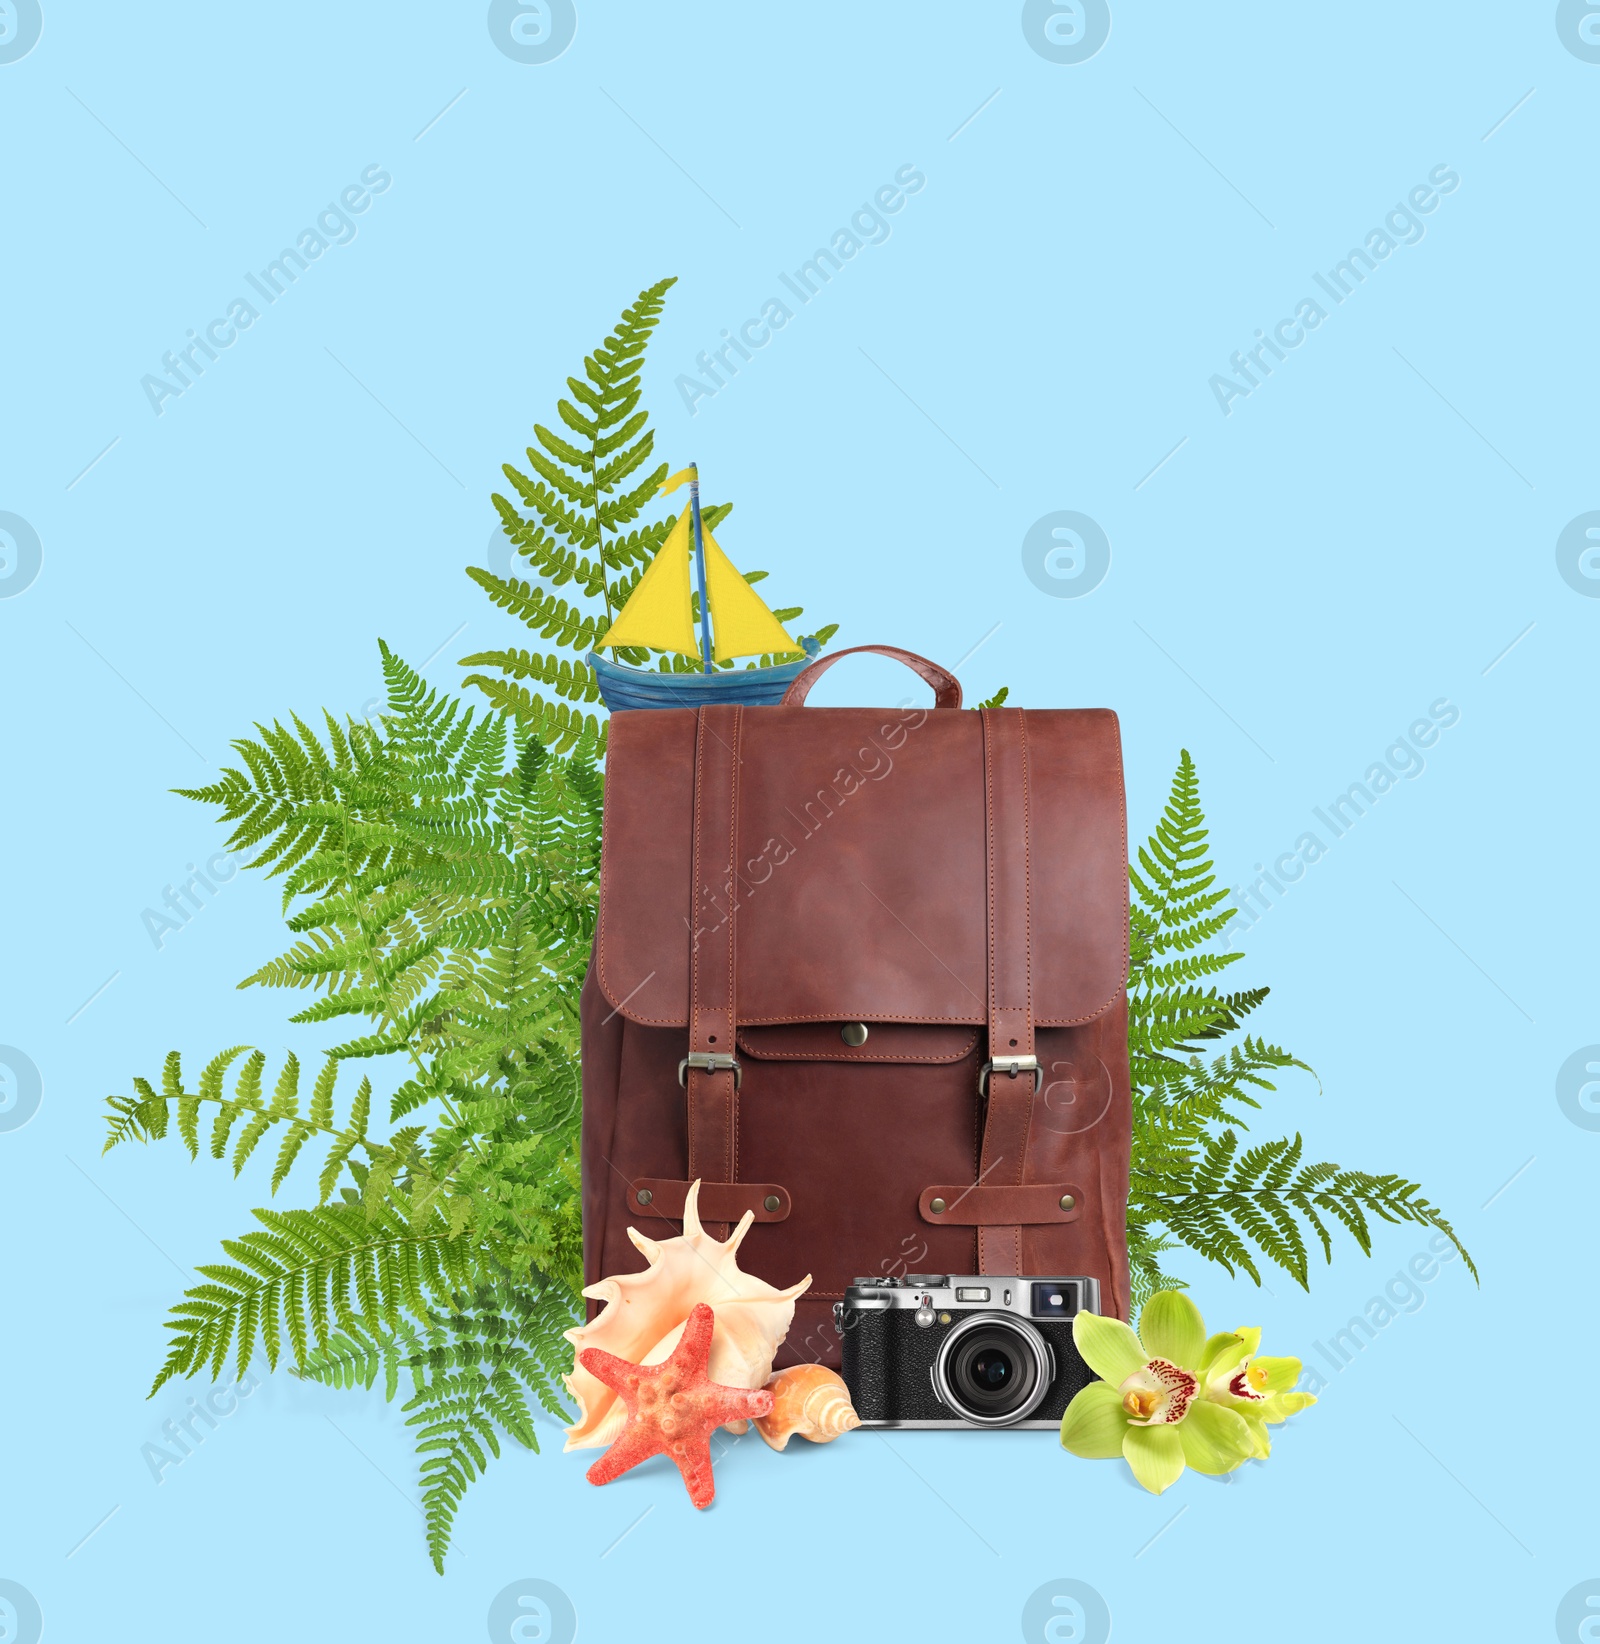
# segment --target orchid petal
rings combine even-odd
[[[1122,1441],[1129,1425],[1117,1389],[1102,1380],[1082,1388],[1068,1406],[1061,1423],[1060,1440],[1063,1447],[1075,1455],[1088,1459],[1111,1459],[1123,1454]]]
[[[1280,1424],[1301,1411],[1317,1403],[1316,1397],[1310,1393],[1290,1392],[1271,1396],[1264,1402],[1253,1407],[1253,1412],[1266,1422]]]
[[[1161,1494],[1180,1477],[1185,1468],[1185,1451],[1178,1429],[1171,1427],[1130,1427],[1123,1440],[1122,1452],[1138,1482],[1149,1492]]]
[[[1254,1358],[1252,1368],[1265,1373],[1265,1381],[1261,1383],[1261,1390],[1269,1394],[1287,1393],[1293,1389],[1302,1371],[1302,1362],[1298,1358],[1286,1357],[1258,1356]]]
[[[1218,1404],[1202,1400],[1192,1407],[1187,1418],[1178,1429],[1185,1459],[1199,1472],[1215,1475],[1228,1473],[1256,1453],[1256,1444],[1247,1424],[1239,1414]]]
[[[1081,1311],[1073,1319],[1074,1342],[1088,1367],[1104,1380],[1118,1386],[1147,1362],[1149,1355],[1145,1352],[1133,1330],[1119,1320]]]
[[[1206,1343],[1204,1322],[1198,1308],[1183,1292],[1164,1290],[1154,1293],[1144,1305],[1139,1322],[1139,1337],[1148,1358],[1162,1358],[1192,1373],[1198,1369]]]
[[[1231,1331],[1212,1335],[1206,1341],[1202,1349],[1198,1371],[1200,1381],[1205,1382],[1213,1375],[1236,1364],[1246,1356],[1241,1332]]]
[[[1253,1357],[1259,1352],[1260,1342],[1262,1332],[1260,1327],[1241,1327],[1233,1333],[1241,1340],[1241,1357]]]
[[[1242,1410],[1238,1412],[1249,1430],[1254,1447],[1254,1456],[1259,1459],[1269,1458],[1271,1451],[1271,1444],[1265,1418],[1255,1412]]]

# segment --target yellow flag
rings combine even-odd
[[[714,635],[714,660],[719,661],[768,653],[796,652],[800,650],[765,604],[720,549],[709,531],[702,529],[707,585]]]
[[[686,507],[670,530],[667,539],[641,577],[622,612],[598,642],[599,646],[642,646],[672,651],[697,659],[701,655],[695,632],[690,590],[691,562],[691,533],[690,510]]]
[[[668,477],[658,488],[658,495],[667,495],[677,489],[683,484],[692,480],[696,477],[696,468],[691,465]]]

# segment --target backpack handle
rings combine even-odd
[[[962,704],[962,688],[956,677],[944,668],[914,653],[891,646],[870,644],[848,648],[819,657],[798,674],[789,685],[782,700],[783,706],[803,706],[812,684],[829,668],[843,657],[863,652],[879,654],[900,662],[918,674],[934,691],[936,709],[959,709]]]

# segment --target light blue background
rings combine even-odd
[[[1548,1637],[1563,1594],[1600,1571],[1592,1525],[1595,1171],[1600,1139],[1557,1107],[1557,1067],[1600,1035],[1595,999],[1594,708],[1599,606],[1557,575],[1557,533],[1600,500],[1596,461],[1593,200],[1600,70],[1562,47],[1553,5],[1117,7],[1108,44],[1075,67],[1030,50],[1015,5],[582,7],[575,43],[550,65],[516,64],[491,41],[483,6],[159,8],[47,3],[40,44],[0,72],[5,238],[0,504],[39,532],[43,569],[0,613],[6,703],[3,1039],[43,1071],[38,1115],[0,1138],[4,1272],[0,1574],[37,1596],[48,1640],[481,1639],[495,1594],[529,1576],[569,1593],[583,1638],[1016,1638],[1026,1599],[1052,1577],[1087,1581],[1107,1600],[1116,1639]],[[408,1432],[383,1400],[267,1380],[158,1486],[139,1455],[194,1389],[171,1384],[146,1404],[167,1306],[267,1190],[167,1147],[100,1157],[103,1100],[179,1046],[193,1062],[236,1041],[316,1048],[274,996],[232,986],[282,942],[275,890],[240,874],[158,952],[140,914],[222,842],[207,813],[167,791],[206,780],[255,719],[371,703],[380,636],[450,686],[461,654],[522,635],[461,573],[484,555],[500,471],[640,286],[678,274],[645,377],[662,455],[737,501],[724,546],[847,642],[889,641],[956,662],[973,700],[1005,683],[1021,705],[1113,705],[1123,718],[1132,832],[1149,832],[1181,746],[1193,751],[1229,883],[1279,854],[1438,697],[1461,721],[1248,935],[1241,979],[1274,988],[1257,1022],[1321,1075],[1288,1079],[1257,1134],[1305,1131],[1310,1155],[1419,1178],[1472,1248],[1484,1283],[1449,1264],[1280,1438],[1272,1461],[1220,1486],[1191,1474],[1160,1500],[1037,1434],[865,1436],[777,1457],[749,1440],[719,1463],[716,1508],[700,1516],[662,1465],[594,1491],[582,1455],[511,1455],[468,1495],[445,1579],[426,1564]],[[1383,1229],[1369,1263],[1346,1240],[1306,1294],[1185,1264],[1212,1324],[1263,1323],[1270,1348],[1308,1357],[1427,1242],[1419,1229]],[[394,185],[190,390],[153,415],[139,382],[371,163]],[[672,384],[906,163],[927,185],[724,390],[687,415]],[[1461,185],[1259,389],[1223,416],[1207,383],[1441,163]],[[1023,534],[1056,510],[1088,514],[1111,540],[1110,574],[1087,598],[1047,598],[1022,571]],[[838,669],[818,701],[898,697],[893,668]]]

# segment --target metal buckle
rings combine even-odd
[[[742,1070],[736,1058],[732,1054],[702,1052],[689,1054],[678,1065],[679,1086],[687,1087],[687,1071],[691,1068],[707,1072],[731,1071],[734,1076],[736,1093],[740,1088],[742,1081]]]
[[[1035,1056],[994,1057],[983,1065],[980,1071],[979,1086],[980,1095],[986,1097],[988,1093],[988,1084],[991,1072],[1003,1073],[1014,1080],[1019,1072],[1031,1071],[1034,1076],[1034,1094],[1038,1093],[1043,1083],[1042,1069]]]

